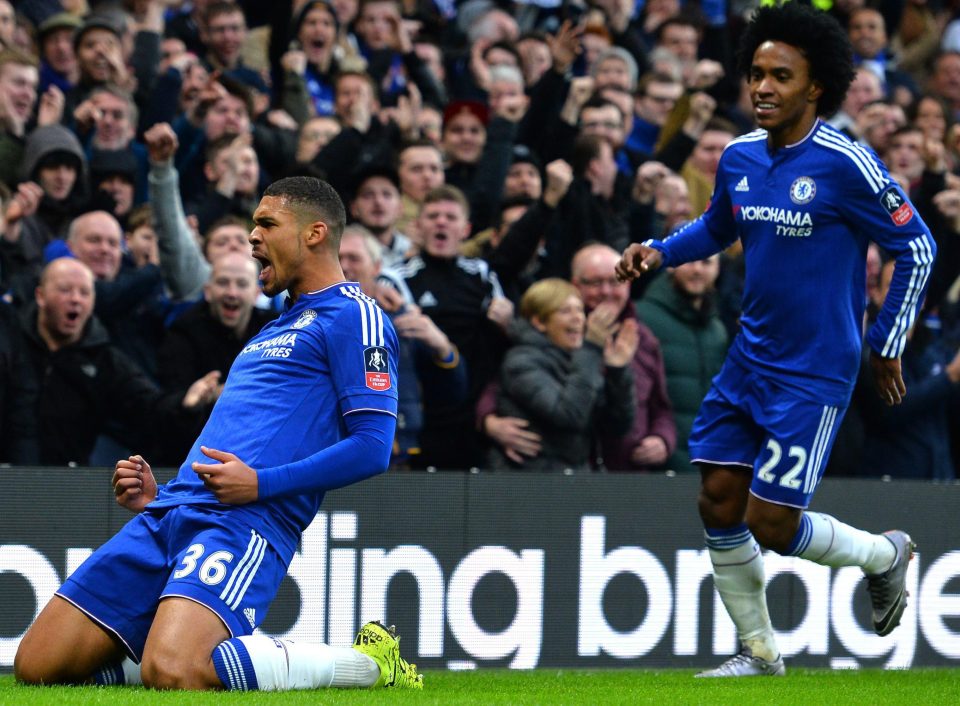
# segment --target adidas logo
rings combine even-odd
[[[417,303],[421,308],[434,307],[438,305],[438,302],[434,295],[429,291],[425,291],[421,296]]]
[[[743,176],[736,186],[734,191],[741,192],[749,192],[749,187],[747,176]]]
[[[256,628],[255,608],[245,608],[243,611],[244,615],[247,619],[252,628]]]

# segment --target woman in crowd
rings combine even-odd
[[[521,319],[517,320],[513,331],[514,345],[508,352],[501,370],[497,414],[528,420],[529,429],[542,437],[541,453],[521,464],[523,468],[538,470],[588,470],[597,429],[622,434],[629,430],[636,406],[629,364],[639,343],[635,320],[626,320],[619,326],[607,317],[593,313],[587,318],[580,294],[572,284],[559,278],[548,278],[535,283],[524,294],[520,303]],[[497,448],[491,455],[491,466],[495,468],[518,468]]]

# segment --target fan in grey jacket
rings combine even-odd
[[[516,321],[512,331],[515,345],[508,351],[501,370],[497,415],[527,419],[531,429],[543,438],[540,454],[518,466],[497,449],[492,450],[489,461],[492,468],[521,468],[535,470],[587,470],[597,432],[625,434],[631,426],[636,405],[629,364],[639,343],[636,321],[628,320],[617,326],[617,322],[602,311],[585,316],[581,297],[571,283],[558,278],[548,278],[531,285],[521,300],[520,309],[523,319]]]

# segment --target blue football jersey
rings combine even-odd
[[[899,357],[921,302],[936,251],[930,231],[875,153],[819,120],[809,134],[799,143],[769,152],[766,130],[753,131],[730,142],[720,160],[712,202],[702,216],[663,242],[649,242],[664,253],[664,266],[673,266],[712,255],[740,239],[743,245],[746,268],[740,332],[731,346],[730,356],[747,367],[764,373],[808,399],[827,404],[846,405],[856,378],[860,360],[862,320],[866,304],[865,265],[868,244],[872,240],[897,260],[891,288],[876,324],[868,331],[867,342],[881,357]]]
[[[347,435],[343,418],[352,412],[373,411],[396,416],[398,341],[391,323],[372,299],[362,294],[356,283],[340,283],[301,297],[277,319],[269,323],[247,343],[232,365],[222,393],[207,422],[174,479],[161,488],[157,498],[147,510],[180,505],[220,505],[190,466],[192,462],[211,463],[200,451],[200,445],[234,454],[254,469],[267,469],[302,460],[340,441]],[[287,495],[242,506],[231,506],[285,554],[292,555],[303,529],[312,521],[321,504],[323,492]]]

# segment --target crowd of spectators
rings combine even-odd
[[[747,0],[276,0],[269,2],[208,0],[0,0],[0,464],[107,465],[133,449],[161,465],[177,465],[226,383],[232,358],[285,303],[262,295],[247,240],[252,213],[266,184],[282,176],[311,175],[327,180],[341,194],[351,218],[340,251],[344,273],[388,313],[401,339],[400,412],[393,461],[398,468],[693,472],[686,446],[691,423],[737,329],[744,258],[737,248],[629,285],[615,280],[612,266],[628,242],[666,236],[707,208],[723,147],[753,127],[750,99],[733,66],[737,35],[755,4]],[[824,0],[816,4],[848,28],[858,70],[841,109],[828,121],[880,155],[930,226],[941,252],[902,362],[909,391],[903,406],[884,408],[862,375],[831,458],[831,474],[953,480],[960,463],[960,7],[939,0]],[[884,295],[892,263],[873,246],[868,254],[867,324]]]

